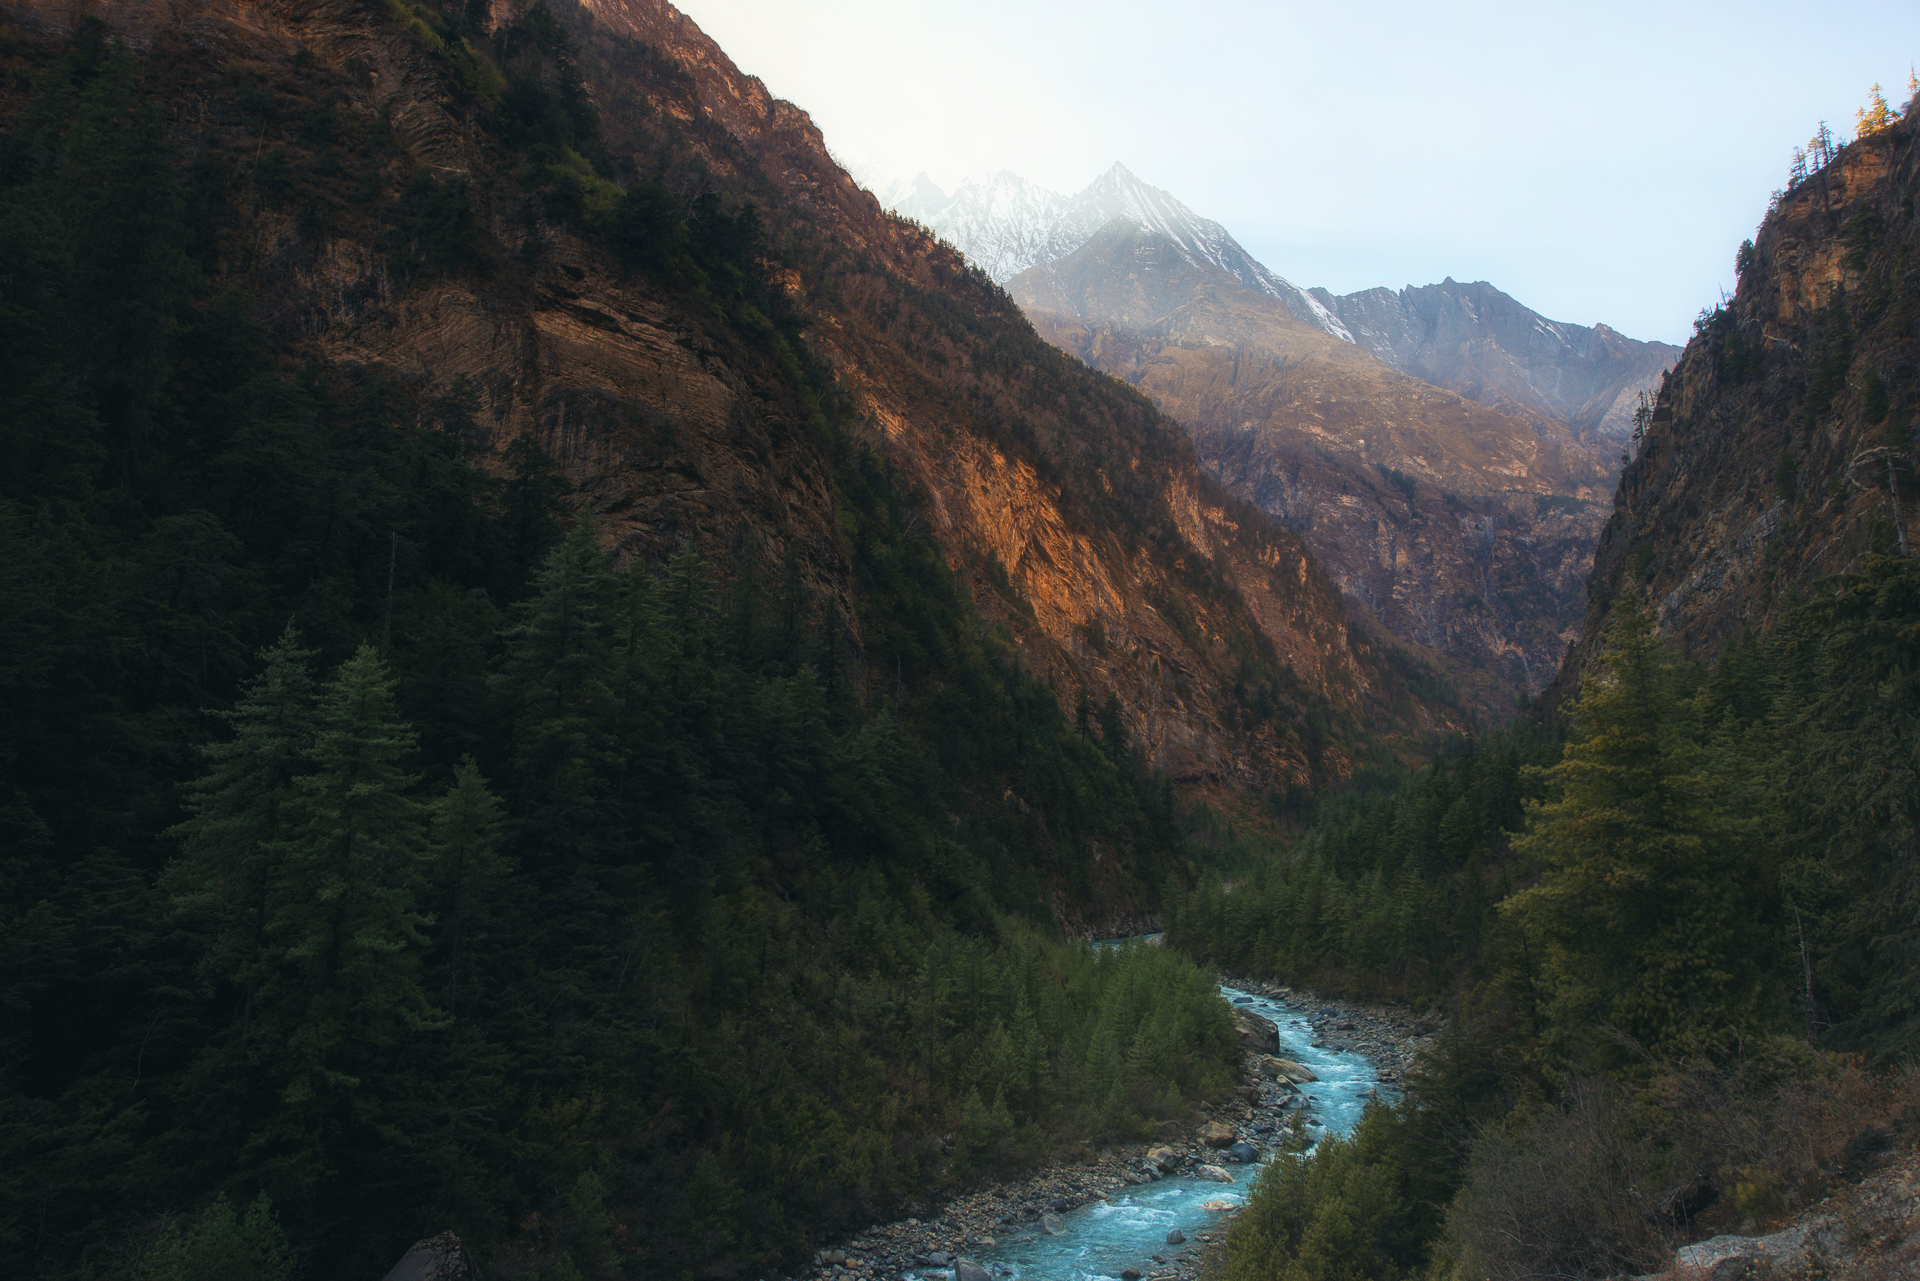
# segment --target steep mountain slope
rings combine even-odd
[[[1339,597],[1295,535],[1232,503],[1199,468],[1179,427],[1058,361],[1007,298],[951,251],[886,213],[833,162],[805,114],[772,98],[669,5],[638,0],[594,0],[583,35],[604,73],[649,95],[658,112],[608,127],[673,188],[736,173],[763,205],[776,235],[829,237],[818,286],[805,279],[806,304],[819,318],[806,339],[832,366],[870,432],[935,496],[934,523],[951,557],[972,575],[981,598],[1013,628],[1035,669],[1071,699],[1083,689],[1094,703],[1117,691],[1130,729],[1154,765],[1184,780],[1249,785],[1266,778],[1302,781],[1312,772],[1302,722],[1250,731],[1236,688],[1251,698],[1276,679],[1299,682],[1302,695],[1350,712],[1405,704],[1404,681],[1366,639],[1349,635]],[[704,117],[725,126],[725,135],[664,136],[662,120]],[[1240,652],[1271,654],[1272,675],[1239,672]],[[643,43],[646,55],[609,43],[623,36]],[[847,258],[843,245],[872,254],[872,264]],[[874,265],[893,270],[901,283],[885,280]]]
[[[912,226],[890,217],[834,163],[806,113],[772,98],[669,4],[597,0],[570,13],[588,54],[581,67],[602,110],[606,165],[657,182],[686,208],[701,190],[757,201],[771,242],[803,246],[787,281],[794,304],[813,317],[804,339],[834,370],[863,429],[930,489],[942,543],[1066,701],[1118,694],[1130,732],[1154,765],[1186,780],[1249,786],[1310,776],[1303,721],[1250,731],[1232,690],[1297,679],[1302,697],[1357,712],[1405,697],[1348,632],[1340,600],[1293,534],[1238,514],[1196,467],[1182,432],[1101,381],[1081,383],[986,280]],[[138,5],[126,11],[127,36],[152,48],[172,41],[284,58],[304,47],[330,68],[355,60],[356,71],[329,90],[335,114],[361,121],[391,120],[403,146],[443,182],[462,182],[500,270],[442,275],[395,290],[370,232],[343,209],[318,243],[301,219],[332,203],[324,173],[302,174],[301,196],[258,211],[261,292],[329,358],[394,370],[424,398],[464,380],[479,391],[478,422],[497,445],[530,430],[561,463],[623,556],[663,557],[684,538],[716,553],[751,543],[774,561],[790,556],[853,626],[848,565],[836,531],[827,461],[784,382],[778,358],[692,325],[611,256],[583,221],[551,217],[556,206],[607,198],[598,174],[563,176],[531,192],[499,171],[500,155],[473,124],[482,104],[450,75],[436,51],[343,3],[285,10],[269,5],[181,19]],[[28,1],[8,10],[19,20],[57,31],[69,11]],[[325,165],[326,149],[292,141],[285,154]],[[1244,682],[1236,649],[1273,670]]]
[[[1310,292],[1345,324],[1358,343],[1395,368],[1511,414],[1563,421],[1578,439],[1630,437],[1641,391],[1650,392],[1681,351],[1669,344],[1631,340],[1602,324],[1589,327],[1550,321],[1485,282],[1464,285],[1449,278],[1439,284],[1392,291],[1380,287],[1338,297],[1318,287]]]
[[[1113,218],[1125,218],[1169,239],[1188,263],[1213,266],[1233,276],[1248,288],[1281,300],[1296,317],[1337,337],[1353,341],[1342,321],[1317,297],[1266,268],[1245,251],[1219,223],[1200,216],[1166,192],[1142,182],[1118,162],[1087,187],[1069,198],[1050,193],[1005,170],[985,180],[967,180],[950,198],[921,174],[897,204],[897,212],[926,224],[1004,284],[1020,272],[1072,254]]]
[[[1297,529],[1347,594],[1376,614],[1394,635],[1443,655],[1463,673],[1478,673],[1479,697],[1492,707],[1507,703],[1516,689],[1538,690],[1549,678],[1583,608],[1580,587],[1602,512],[1592,488],[1603,476],[1593,459],[1554,424],[1520,421],[1391,369],[1359,347],[1302,324],[1280,303],[1212,265],[1198,265],[1167,237],[1125,220],[1113,221],[1073,255],[1015,277],[1009,286],[1043,335],[1092,364],[1138,387],[1189,428],[1204,463],[1233,491]]]
[[[1920,314],[1920,225],[1913,202],[1920,187],[1916,114],[1910,107],[1904,119],[1854,142],[1782,195],[1738,257],[1739,282],[1732,302],[1703,317],[1678,364],[1662,382],[1651,422],[1622,478],[1596,554],[1588,618],[1558,682],[1563,695],[1592,669],[1613,602],[1630,592],[1654,614],[1659,627],[1692,656],[1708,660],[1749,630],[1763,634],[1825,575],[1858,570],[1870,553],[1911,551],[1915,412],[1916,314]]]

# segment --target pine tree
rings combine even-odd
[[[1888,128],[1899,120],[1899,114],[1890,108],[1880,85],[1876,82],[1871,88],[1867,105],[1856,112],[1857,138],[1864,138]]]
[[[1667,659],[1649,617],[1629,596],[1617,606],[1601,674],[1588,680],[1571,714],[1577,731],[1560,764],[1543,773],[1553,798],[1531,807],[1528,831],[1515,845],[1541,862],[1540,881],[1502,906],[1520,920],[1543,953],[1557,1024],[1566,1033],[1602,1021],[1652,1047],[1670,1048],[1691,1037],[1711,1039],[1754,1024],[1764,948],[1754,946],[1754,874],[1745,824],[1722,812],[1715,765],[1697,739],[1693,706],[1681,672]]]
[[[564,874],[581,860],[608,854],[621,833],[609,769],[617,758],[610,730],[621,699],[609,680],[616,675],[610,626],[618,582],[591,521],[583,519],[547,557],[529,598],[515,607],[516,621],[502,633],[506,648],[489,685],[504,703],[512,725],[514,775],[518,783],[516,813],[524,842],[540,856],[540,876]]]
[[[139,1275],[147,1281],[289,1281],[294,1274],[294,1260],[267,1194],[261,1192],[241,1217],[223,1194],[185,1227],[175,1226],[165,1232],[143,1260]]]
[[[420,984],[426,920],[415,908],[414,893],[427,847],[427,807],[414,796],[420,779],[410,772],[416,737],[395,709],[392,678],[371,646],[362,646],[325,690],[309,773],[295,779],[295,793],[285,806],[285,835],[277,844],[282,866],[267,927],[273,973],[262,990],[261,1005],[272,1011],[282,1040],[273,1058],[281,1084],[279,1113],[268,1129],[267,1149],[277,1151],[283,1177],[300,1184],[327,1175],[345,1148],[366,1140],[355,1131],[376,1119],[382,1101],[363,1087],[386,1053],[408,1032],[441,1024]]]
[[[242,1024],[250,1018],[252,995],[261,977],[261,958],[272,893],[275,889],[295,776],[306,764],[318,728],[317,689],[308,667],[315,651],[301,648],[297,631],[290,623],[274,646],[261,652],[262,672],[247,685],[233,710],[216,714],[233,726],[233,738],[201,747],[208,771],[188,788],[186,807],[192,817],[172,830],[182,851],[162,879],[185,926],[203,939],[198,969],[203,978],[232,984],[243,993]]]
[[[462,759],[449,790],[432,806],[432,848],[426,877],[431,889],[435,920],[437,971],[435,989],[449,1014],[457,1017],[477,984],[476,949],[486,942],[498,909],[498,896],[505,890],[513,871],[513,862],[501,852],[503,836],[500,808],[471,756]]]

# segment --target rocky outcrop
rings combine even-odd
[[[769,211],[784,209],[876,259],[907,283],[995,322],[978,340],[945,324],[901,326],[897,318],[926,304],[870,276],[839,290],[841,305],[810,295],[821,316],[808,338],[850,391],[874,439],[921,482],[933,500],[930,516],[953,561],[974,579],[977,597],[1015,633],[1031,666],[1063,691],[1085,690],[1094,704],[1114,692],[1123,704],[1129,735],[1154,766],[1181,780],[1240,787],[1311,780],[1318,769],[1299,723],[1241,729],[1246,710],[1226,696],[1228,652],[1236,627],[1261,638],[1310,696],[1330,706],[1379,713],[1389,706],[1431,724],[1448,714],[1409,706],[1372,641],[1350,629],[1341,597],[1301,538],[1226,495],[1200,467],[1172,424],[1143,423],[1096,384],[1076,384],[1073,394],[1036,400],[1019,385],[1045,364],[1016,354],[1020,334],[999,330],[1004,320],[1024,324],[1002,294],[957,254],[908,222],[892,217],[836,166],[811,120],[736,68],[688,19],[659,0],[584,0],[596,24],[584,33],[610,65],[627,67],[665,117],[712,121],[728,136],[699,143],[706,165],[740,167],[743,150],[770,184]],[[1116,501],[1148,508],[1127,519],[1170,523],[1166,535],[1191,550],[1156,555],[1170,540],[1088,523],[1086,512]],[[1241,602],[1200,598],[1180,578],[1200,566],[1224,572]],[[1038,454],[1014,433],[981,429],[995,419],[1039,435]],[[607,46],[610,32],[644,42],[647,59]],[[652,69],[659,58],[672,62],[673,76]],[[845,304],[856,293],[870,297],[867,306]]]
[[[1465,285],[1448,278],[1440,284],[1394,290],[1378,288],[1338,297],[1316,288],[1315,297],[1340,317],[1358,344],[1396,369],[1512,415],[1563,422],[1578,440],[1615,442],[1631,436],[1640,393],[1656,390],[1660,378],[1681,352],[1670,344],[1632,340],[1601,323],[1590,327],[1548,320],[1484,281]]]
[[[1446,665],[1480,705],[1505,709],[1518,689],[1536,693],[1550,678],[1584,610],[1583,583],[1604,509],[1606,471],[1557,419],[1518,419],[1399,372],[1357,347],[1297,321],[1280,300],[1255,292],[1216,268],[1192,262],[1165,239],[1132,223],[1115,221],[1070,256],[1016,277],[1009,288],[1047,339],[1137,387],[1188,428],[1206,466],[1231,490],[1298,532],[1351,601],[1404,643]]]
[[[1884,1168],[1833,1190],[1829,1196],[1782,1228],[1768,1233],[1724,1234],[1678,1248],[1669,1269],[1637,1281],[1766,1281],[1771,1278],[1819,1277],[1826,1281],[1888,1281],[1920,1274],[1920,1157],[1910,1150],[1891,1159]]]
[[[1656,406],[1621,480],[1596,553],[1587,618],[1552,695],[1562,698],[1593,668],[1613,603],[1631,592],[1684,655],[1708,661],[1746,632],[1764,633],[1824,577],[1856,568],[1871,551],[1902,553],[1912,550],[1915,443],[1916,314],[1920,314],[1920,222],[1913,205],[1920,188],[1920,113],[1910,107],[1904,120],[1840,149],[1832,160],[1778,199],[1753,241],[1740,249],[1738,286],[1730,303],[1703,317],[1679,362],[1662,384]]]
[[[470,1255],[458,1236],[448,1230],[436,1236],[416,1242],[386,1275],[383,1281],[475,1281],[478,1274]]]

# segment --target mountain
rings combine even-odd
[[[1072,254],[1013,278],[1008,289],[1048,340],[1138,388],[1187,427],[1205,464],[1228,489],[1296,529],[1350,599],[1377,617],[1391,634],[1443,657],[1488,707],[1505,707],[1518,689],[1536,692],[1550,679],[1584,609],[1582,586],[1604,507],[1598,496],[1605,470],[1555,422],[1517,419],[1395,370],[1358,346],[1301,323],[1283,304],[1147,227],[1117,218]]]
[[[1319,298],[1266,268],[1245,251],[1219,223],[1201,217],[1164,190],[1149,186],[1118,163],[1071,198],[1056,195],[1004,170],[984,180],[968,180],[950,197],[921,174],[895,205],[897,212],[927,225],[1003,284],[1022,271],[1069,255],[1114,218],[1126,218],[1167,238],[1189,264],[1214,266],[1242,282],[1248,288],[1281,300],[1300,320],[1350,342],[1352,337],[1341,320]]]
[[[1295,317],[1338,338],[1357,343],[1396,369],[1512,415],[1557,420],[1581,440],[1618,439],[1631,435],[1634,409],[1680,351],[1671,345],[1630,339],[1603,324],[1589,327],[1548,320],[1484,281],[1466,286],[1447,278],[1441,284],[1335,295],[1323,288],[1301,289],[1251,257],[1220,224],[1200,217],[1163,190],[1147,186],[1118,164],[1080,193],[1064,198],[1007,171],[964,182],[951,196],[924,174],[890,187],[884,199],[898,212],[930,227],[1004,285],[1022,271],[1070,255],[1111,219],[1124,218],[1168,237],[1190,264],[1218,266],[1255,291],[1280,299]]]
[[[1318,287],[1310,292],[1342,321],[1356,342],[1395,368],[1508,413],[1563,421],[1578,439],[1630,437],[1641,394],[1652,391],[1681,350],[1668,344],[1629,339],[1603,324],[1587,327],[1548,320],[1487,283],[1462,284],[1448,278],[1440,284],[1390,291],[1381,287],[1338,297]]]
[[[1910,264],[1920,249],[1920,227],[1912,216],[1916,111],[1848,145],[1778,198],[1753,239],[1740,248],[1738,284],[1731,302],[1703,316],[1679,361],[1661,383],[1653,411],[1625,469],[1597,550],[1587,619],[1556,690],[1570,692],[1594,666],[1616,602],[1630,595],[1652,613],[1660,629],[1688,656],[1710,661],[1749,634],[1765,635],[1829,575],[1859,573],[1874,554],[1907,554],[1911,547],[1916,293]]]
[[[0,20],[0,511],[0,1003],[0,1273],[187,1276],[245,1252],[261,1276],[376,1277],[412,1242],[450,1227],[500,1274],[760,1276],[794,1272],[831,1234],[891,1215],[933,1215],[949,1190],[1027,1169],[1068,1145],[1134,1136],[1228,1096],[1237,1047],[1212,975],[1165,948],[1093,956],[1076,939],[1142,928],[1211,864],[1243,864],[1247,827],[1297,821],[1321,791],[1466,718],[1428,664],[1354,619],[1304,540],[1212,479],[1184,430],[1141,394],[1047,344],[998,285],[922,228],[887,214],[833,162],[818,131],[661,0],[503,5],[285,0],[203,5],[4,0]]]

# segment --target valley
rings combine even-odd
[[[275,0],[187,5],[0,0],[0,1003],[0,1273],[43,1281],[353,1281],[411,1269],[468,1281],[1099,1278],[1243,1281],[1604,1281],[1782,1252],[1841,1281],[1881,1281],[1910,1270],[1920,1051],[1920,560],[1912,555],[1920,300],[1920,81],[1898,110],[1875,88],[1850,140],[1820,126],[1684,349],[1547,318],[1486,281],[1336,293],[1279,275],[1213,222],[1118,164],[1066,197],[1004,172],[946,193],[925,177],[878,198],[850,175],[824,131],[667,0]]]

